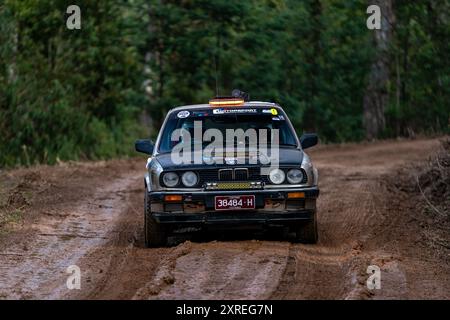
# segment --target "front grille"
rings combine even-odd
[[[234,169],[234,174],[232,169],[207,169],[198,171],[200,179],[200,186],[207,182],[228,181],[260,181],[270,185],[269,179],[267,175],[261,175],[261,167],[251,167],[247,168],[240,168]],[[301,184],[307,183],[308,178],[305,171],[301,169],[304,175],[304,178]],[[284,169],[286,174],[289,169]]]
[[[219,180],[222,181],[230,181],[234,180],[233,177],[233,170],[231,169],[221,169],[223,170],[219,170]]]
[[[239,181],[247,181],[248,179],[248,169],[235,169],[234,172],[234,180]]]
[[[269,180],[267,175],[261,175],[261,167],[252,167],[248,169],[248,180],[253,181],[261,181],[267,183],[269,182]]]
[[[271,183],[267,175],[261,175],[261,167],[250,167],[246,168],[238,168],[234,169],[230,168],[222,169],[205,169],[196,171],[199,177],[199,181],[198,186],[202,186],[206,183],[211,182],[223,182],[242,181],[261,182],[265,184],[271,184]],[[303,173],[304,177],[301,184],[305,184],[309,181],[305,170],[301,169]],[[184,171],[175,171],[181,176]],[[161,174],[160,179],[160,184],[163,185],[162,176]],[[289,168],[283,169],[287,175]]]
[[[226,181],[259,181],[268,182],[268,176],[261,176],[260,171],[261,167],[251,167],[249,168],[239,168],[235,169],[233,178],[233,169],[210,169],[202,170],[198,171],[201,185],[207,182]]]
[[[218,181],[218,170],[216,169],[207,169],[205,170],[201,170],[197,173],[199,173],[200,184],[202,184],[206,182],[217,181]]]

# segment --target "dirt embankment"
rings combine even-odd
[[[440,147],[437,139],[322,146],[311,151],[312,160],[319,169],[321,194],[318,204],[320,241],[317,245],[292,244],[284,238],[255,233],[234,233],[210,234],[198,239],[185,235],[177,236],[174,247],[157,249],[143,249],[142,219],[144,158],[139,159],[91,163],[77,163],[0,172],[0,298],[13,298],[162,299],[184,298],[191,299],[235,298],[240,299],[324,299],[450,298],[450,269],[447,220],[443,217],[440,224],[428,201],[435,205],[440,200],[427,194],[429,186],[418,171],[420,190],[414,180],[417,167]],[[366,286],[368,265],[378,265],[381,269],[381,290],[369,290]],[[81,290],[68,290],[66,267],[77,264],[81,270]],[[438,210],[449,209],[441,205]]]

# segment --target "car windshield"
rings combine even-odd
[[[201,144],[203,149],[211,143],[209,139],[205,141],[204,136],[205,132],[210,129],[216,129],[216,133],[220,132],[222,134],[225,148],[227,132],[228,129],[234,130],[241,129],[245,132],[252,128],[256,134],[258,143],[262,139],[266,137],[267,144],[270,145],[270,138],[276,128],[279,133],[279,146],[297,147],[297,142],[295,134],[283,115],[278,115],[262,113],[257,110],[253,109],[254,114],[214,114],[210,110],[204,111],[197,111],[174,114],[171,115],[163,129],[159,146],[159,152],[162,153],[170,152],[178,143],[182,143],[186,136],[172,140],[172,134],[178,129],[189,133],[191,144]],[[200,130],[194,130],[194,126],[200,127],[201,124],[201,135],[199,135]],[[245,144],[249,146],[249,138],[245,137]],[[237,144],[237,137],[234,143]]]

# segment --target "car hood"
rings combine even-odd
[[[164,154],[159,154],[154,157],[159,163],[165,171],[170,170],[193,170],[217,168],[240,166],[250,167],[251,166],[261,166],[260,159],[256,159],[256,163],[250,164],[248,154],[246,157],[246,164],[244,165],[235,163],[235,157],[222,157],[222,163],[208,164],[204,162],[200,164],[196,164],[193,160],[191,162],[180,164],[175,164],[170,153],[162,153]],[[290,166],[300,166],[303,160],[303,151],[295,148],[288,148],[280,147],[279,154],[279,164],[281,167]],[[211,158],[207,159],[200,154],[199,158],[205,161],[211,160]],[[217,163],[220,159],[217,157],[212,157]]]

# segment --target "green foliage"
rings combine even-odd
[[[98,159],[114,157],[132,152],[131,142],[142,130],[136,120],[146,103],[141,86],[143,79],[143,48],[145,44],[143,32],[147,23],[145,18],[138,23],[141,12],[136,2],[111,1],[103,3],[88,1],[78,1],[82,10],[82,29],[73,31],[66,28],[66,9],[70,3],[66,1],[5,1],[0,7],[0,57],[0,166],[39,163],[54,163],[58,160],[81,159]]]
[[[153,92],[151,108],[160,111],[162,101],[170,101],[172,105],[165,105],[165,110],[173,105],[205,102],[215,92],[215,70],[217,66],[219,94],[227,94],[234,88],[240,88],[250,93],[253,98],[278,102],[285,107],[298,131],[318,131],[323,140],[335,141],[356,140],[362,138],[362,101],[365,77],[370,66],[370,52],[368,48],[370,34],[365,27],[365,0],[355,1],[350,5],[342,5],[340,1],[245,1],[232,0],[226,1],[229,14],[221,13],[221,19],[217,19],[217,12],[223,11],[223,3],[194,0],[181,3],[173,1],[153,2],[154,14],[151,21],[155,31],[151,42],[156,58],[151,61]]]
[[[317,131],[324,142],[363,140],[362,107],[368,79],[376,51],[373,42],[374,31],[366,29],[366,0],[343,1],[339,0],[183,0],[76,1],[82,9],[82,30],[71,31],[66,28],[66,7],[73,2],[61,0],[32,1],[0,0],[0,166],[41,163],[54,163],[59,160],[109,158],[131,153],[134,139],[147,135],[149,130],[155,136],[168,109],[178,105],[207,102],[214,94],[228,95],[234,87],[249,92],[254,100],[277,101],[287,110],[298,132]],[[389,104],[386,113],[386,137],[448,131],[450,72],[448,55],[449,23],[449,3],[432,0],[422,1],[393,1],[396,19],[390,50],[385,58],[390,61]],[[140,124],[142,119],[153,125],[144,129]]]
[[[376,51],[373,41],[374,32],[366,29],[367,1],[314,0],[300,1],[289,0],[215,1],[190,0],[186,1],[152,1],[150,46],[153,54],[149,62],[152,88],[151,107],[159,124],[167,109],[180,104],[203,103],[215,93],[216,67],[219,93],[225,96],[235,87],[250,92],[254,99],[278,101],[288,111],[298,131],[317,131],[323,141],[363,140],[362,105],[369,74]],[[448,47],[448,5],[433,1],[405,1],[394,2],[398,25],[395,29],[391,49],[385,58],[391,62],[390,87],[390,103],[386,111],[387,125],[385,136],[409,135],[414,132],[441,132],[446,130],[450,112],[448,85],[449,78]],[[404,61],[408,61],[404,67],[394,63]],[[397,90],[406,92],[397,97]]]
[[[449,56],[450,48],[448,40],[450,36],[449,18],[450,6],[449,1],[418,1],[413,3],[405,0],[396,1],[396,11],[397,21],[395,41],[392,45],[392,84],[390,88],[391,103],[387,111],[388,126],[386,136],[409,135],[418,132],[430,133],[443,132],[450,132],[450,106],[448,102],[450,97],[450,61]]]

